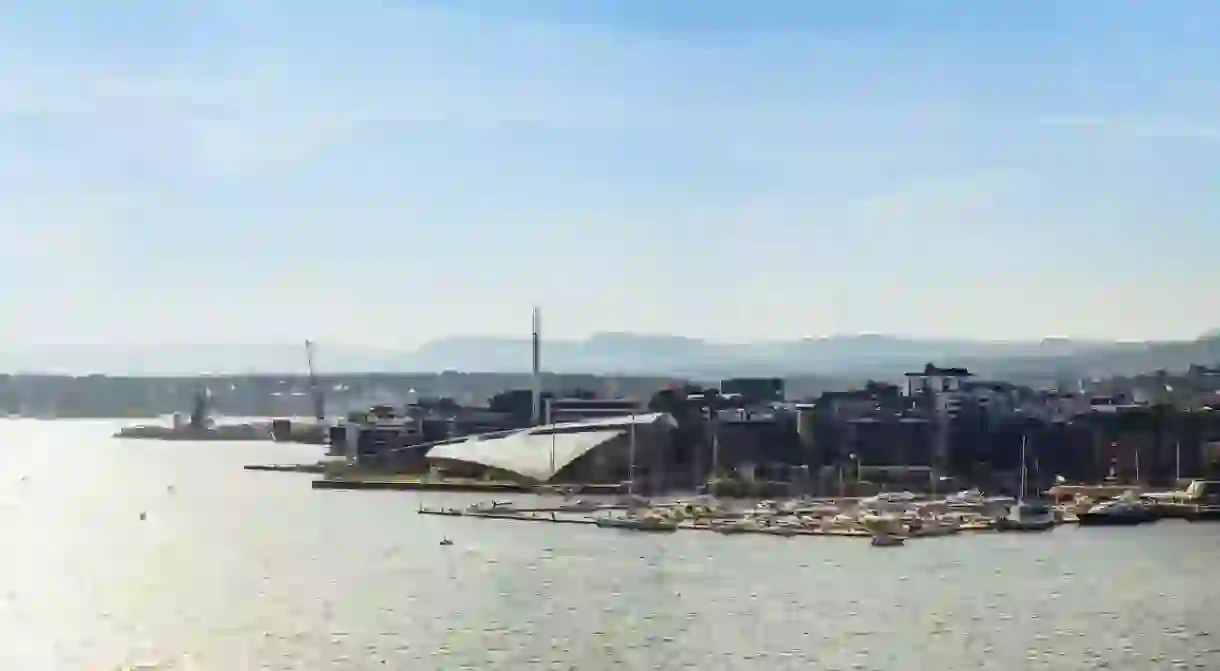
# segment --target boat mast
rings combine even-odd
[[[1180,440],[1175,442],[1175,480],[1174,487],[1176,488],[1181,478],[1181,463],[1180,459],[1181,455],[1180,450]]]
[[[1026,481],[1026,452],[1027,438],[1025,433],[1022,434],[1021,451],[1020,489],[1019,491],[1018,502],[1023,502],[1027,486]]]
[[[636,425],[634,412],[630,415],[629,438],[629,470],[628,493],[629,497],[634,494],[634,484],[636,469]]]
[[[717,405],[719,399],[713,399],[710,411],[712,423],[712,470],[713,478],[718,478],[720,463],[720,444],[719,440],[720,424],[720,414]]]

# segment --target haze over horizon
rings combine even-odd
[[[0,29],[0,317],[5,343],[291,343],[302,339],[408,349],[448,335],[527,337],[531,304],[541,305],[548,339],[579,339],[598,332],[662,333],[736,343],[860,333],[981,340],[1193,340],[1220,322],[1220,269],[1212,258],[1220,245],[1220,48],[1214,37],[1220,6],[1198,0],[1165,4],[901,2],[817,3],[778,0],[762,5],[716,0],[688,3],[496,0],[318,3],[69,1],[11,6]]]

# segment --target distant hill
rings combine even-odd
[[[787,341],[725,344],[678,336],[603,332],[582,340],[545,340],[542,367],[551,372],[635,375],[665,375],[709,379],[730,375],[818,375],[859,379],[867,377],[894,378],[927,362],[966,366],[983,375],[1002,377],[1096,377],[1144,372],[1158,369],[1183,370],[1193,363],[1220,364],[1220,336],[1206,336],[1192,341],[1129,343],[1060,339],[1020,342],[988,342],[964,340],[924,340],[881,335],[838,336]],[[52,345],[0,348],[0,369],[7,372],[132,375],[197,375],[203,373],[303,373],[306,367],[302,345],[288,344],[195,345]],[[523,373],[531,367],[529,338],[452,337],[429,342],[413,352],[319,343],[316,361],[321,372],[437,372],[446,370],[495,373]]]
[[[924,340],[881,335],[842,336],[740,344],[719,344],[692,338],[615,333],[596,335],[581,341],[547,341],[544,350],[544,368],[562,372],[634,373],[655,372],[698,377],[737,374],[784,375],[801,374],[894,377],[932,361],[943,364],[965,365],[986,374],[1110,374],[1142,371],[1162,367],[1185,368],[1191,363],[1220,361],[1219,338],[1182,342],[1127,343],[1056,338],[1037,341],[992,342],[963,340]],[[529,363],[530,344],[527,339],[453,338],[427,343],[411,359],[416,370],[520,370]]]

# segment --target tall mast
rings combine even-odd
[[[541,395],[541,379],[540,375],[541,357],[541,329],[540,310],[536,305],[532,312],[532,378],[531,382],[532,400],[532,423],[537,426],[542,420]]]
[[[629,434],[629,469],[628,496],[633,495],[635,490],[634,485],[636,474],[636,416],[633,411],[630,417]]]
[[[1026,490],[1026,445],[1027,441],[1026,434],[1022,433],[1021,452],[1020,488],[1018,500],[1023,502]]]

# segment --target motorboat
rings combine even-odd
[[[1115,502],[1104,502],[1093,507],[1089,511],[1077,514],[1078,523],[1082,526],[1133,526],[1154,521],[1158,519],[1148,508],[1135,504],[1130,504]]]
[[[1158,518],[1149,506],[1139,501],[1135,494],[1129,494],[1114,500],[1094,505],[1085,512],[1076,513],[1079,523],[1083,526],[1128,526],[1141,524],[1154,521]]]
[[[605,517],[596,519],[596,525],[601,528],[610,528],[643,531],[670,532],[678,530],[678,522],[660,517],[645,516],[643,517],[627,517],[623,518]]]
[[[902,512],[914,508],[916,496],[909,492],[884,492],[871,497],[864,498],[859,501],[859,509],[864,510],[882,512]]]
[[[873,547],[893,547],[902,546],[905,541],[904,537],[886,533],[877,533],[872,536],[870,543]]]
[[[759,530],[759,525],[754,519],[748,518],[728,521],[714,521],[709,524],[709,528],[719,533],[726,534],[742,533],[746,532]]]

